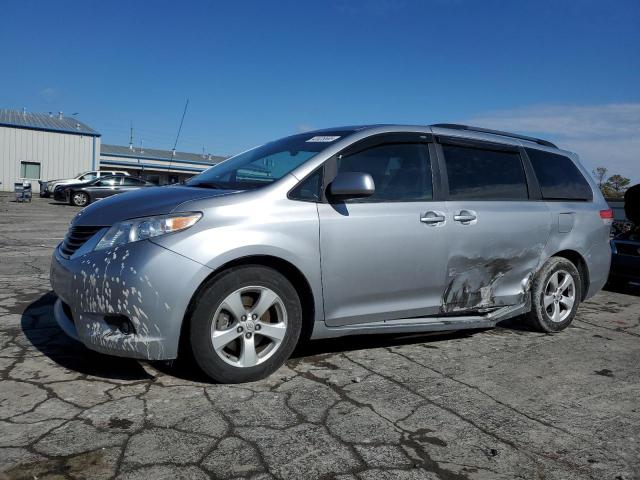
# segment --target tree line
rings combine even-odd
[[[601,191],[606,198],[622,198],[629,187],[632,180],[619,174],[615,174],[608,176],[608,169],[605,167],[598,167],[593,170],[593,174]]]

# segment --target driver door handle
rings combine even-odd
[[[434,211],[428,211],[420,216],[420,221],[429,225],[435,225],[439,224],[444,223],[445,217],[443,213]]]

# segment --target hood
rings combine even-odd
[[[96,202],[83,209],[72,221],[73,226],[110,226],[119,221],[146,216],[167,214],[172,212],[181,204],[188,201],[209,198],[236,193],[238,192],[233,190],[223,190],[178,186],[166,186],[162,187],[148,187],[116,195]]]

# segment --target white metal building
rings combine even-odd
[[[122,170],[158,184],[177,183],[221,161],[225,157],[153,149],[101,144],[101,134],[91,128],[74,117],[66,117],[60,112],[56,114],[33,113],[24,111],[0,109],[0,191],[13,191],[16,183],[30,182],[35,193],[39,191],[39,181],[72,178],[82,172],[101,169],[108,170]]]
[[[98,157],[100,149],[100,134],[74,117],[66,117],[61,113],[55,114],[32,113],[24,111],[0,109],[0,183],[0,190],[13,192],[14,184],[27,180],[31,182],[34,192],[40,191],[37,180],[57,179],[73,177],[79,172],[95,169],[98,164]]]

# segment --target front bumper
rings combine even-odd
[[[58,246],[54,252],[51,267],[51,285],[59,298],[54,309],[55,318],[65,332],[91,349],[106,354],[150,360],[176,359],[182,322],[193,294],[212,270],[200,264],[149,241],[142,241],[112,249],[83,254],[80,250],[69,258],[62,256]],[[106,321],[113,318],[127,318],[134,328],[134,333],[125,333]]]

